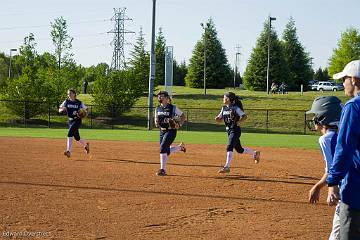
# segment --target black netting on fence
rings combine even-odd
[[[63,128],[67,128],[67,116],[63,114],[59,114],[57,108],[51,104],[43,102],[32,102],[0,100],[0,127],[34,127]],[[293,110],[244,109],[249,118],[243,123],[242,128],[244,132],[279,133],[309,134],[310,132],[306,127],[306,118],[305,111]],[[82,128],[107,129],[147,129],[148,107],[134,107],[129,110],[123,112],[120,116],[116,116],[110,112],[108,113],[102,113],[96,105],[87,105],[89,113],[88,117],[83,120]],[[218,114],[221,109],[211,109],[181,108],[187,117],[187,121],[181,130],[196,131],[224,131],[224,125],[215,123],[214,119]]]

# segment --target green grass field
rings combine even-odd
[[[243,133],[241,137],[242,144],[245,146],[257,146],[295,148],[312,149],[318,148],[318,136],[310,135],[297,135],[275,134]],[[138,130],[103,130],[81,129],[81,136],[86,139],[93,140],[133,141],[142,142],[155,142],[159,141],[159,132],[156,130],[152,131]],[[0,128],[0,137],[25,137],[48,138],[65,138],[67,133],[67,129],[25,128]],[[189,144],[226,144],[227,140],[227,136],[225,132],[201,132],[179,131],[177,137],[177,141],[183,141]]]

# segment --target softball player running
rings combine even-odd
[[[337,138],[337,132],[342,108],[341,101],[337,97],[333,96],[323,96],[315,99],[310,110],[306,114],[315,114],[314,118],[310,121],[308,121],[308,126],[310,129],[318,131],[322,133],[322,135],[319,139],[319,143],[321,151],[325,161],[325,171],[321,179],[310,189],[309,194],[309,203],[316,203],[319,201],[320,191],[323,187],[327,185],[326,180],[328,172],[331,167],[333,163],[333,159]],[[337,204],[334,215],[333,222],[332,230],[330,235],[329,240],[340,240],[340,215],[339,217],[340,204]]]
[[[59,113],[63,113],[66,112],[69,119],[69,128],[67,136],[67,148],[65,152],[64,150],[64,155],[69,158],[70,158],[72,150],[72,146],[73,138],[77,141],[83,146],[86,153],[88,154],[90,150],[89,147],[89,143],[84,140],[80,138],[79,129],[81,125],[82,121],[82,117],[87,116],[87,108],[80,100],[76,99],[76,91],[73,89],[69,89],[67,95],[68,93],[68,98],[61,104],[59,109]],[[81,113],[81,112],[85,111],[85,114]]]
[[[233,149],[235,148],[236,151],[241,154],[244,153],[252,155],[255,163],[259,163],[260,159],[260,151],[255,151],[249,148],[242,148],[240,140],[241,132],[240,123],[246,120],[247,117],[244,111],[242,103],[239,98],[236,94],[232,92],[228,92],[224,94],[223,101],[224,105],[221,110],[218,116],[214,118],[218,122],[224,121],[226,128],[228,136],[227,153],[226,162],[224,166],[217,172],[222,173],[230,173],[230,165],[233,155]]]
[[[170,153],[174,153],[180,151],[186,152],[186,148],[183,142],[176,146],[171,146],[176,137],[177,130],[185,121],[185,116],[183,112],[178,108],[176,106],[171,104],[171,100],[167,91],[161,91],[157,94],[160,105],[156,108],[155,113],[155,126],[160,128],[160,168],[157,173],[158,176],[166,176],[166,164],[168,160]],[[174,118],[177,116],[180,117],[179,122],[174,122]]]

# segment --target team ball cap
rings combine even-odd
[[[157,96],[162,95],[164,95],[164,97],[169,97],[169,95],[167,91],[159,91],[157,95]]]
[[[355,60],[350,62],[345,66],[345,67],[342,72],[337,73],[333,75],[333,79],[340,79],[346,76],[360,78],[360,60]]]

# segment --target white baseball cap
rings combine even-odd
[[[337,73],[333,75],[333,79],[340,79],[346,76],[352,77],[356,77],[360,79],[360,60],[355,60],[350,62],[345,66],[345,67],[342,72]]]

